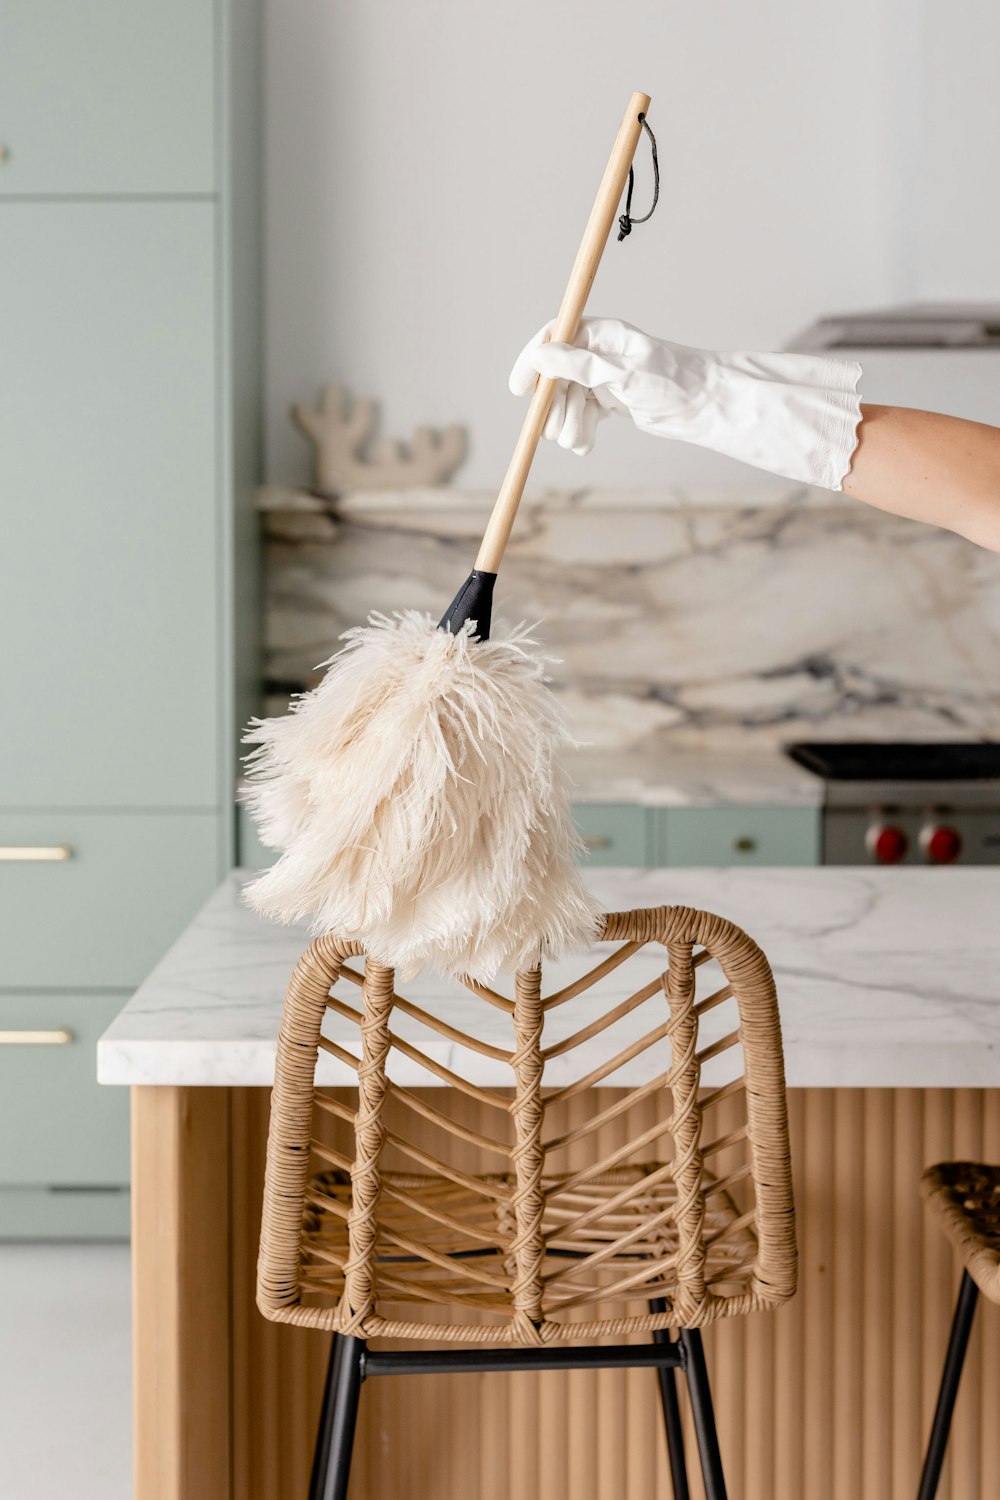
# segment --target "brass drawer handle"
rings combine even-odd
[[[601,835],[593,835],[589,836],[585,836],[582,841],[586,849],[590,851],[602,850],[611,847],[612,841],[610,837]]]
[[[0,1030],[0,1046],[13,1045],[65,1045],[74,1042],[74,1033],[66,1027],[46,1030],[29,1029],[7,1030]]]
[[[0,846],[0,862],[62,862],[70,860],[73,856],[73,848],[64,845],[54,846]]]
[[[739,836],[734,841],[734,851],[741,853],[750,853],[755,851],[757,847],[757,841],[754,837],[748,836]]]

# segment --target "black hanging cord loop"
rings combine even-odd
[[[644,114],[640,114],[638,118],[650,141],[654,179],[652,204],[648,212],[643,217],[632,217],[631,207],[634,184],[634,168],[630,166],[624,213],[619,218],[619,227],[618,242],[624,240],[631,232],[634,225],[643,223],[650,219],[657,205],[659,193],[659,172],[656,140]]]

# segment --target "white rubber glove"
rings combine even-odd
[[[658,340],[619,320],[594,317],[583,320],[574,346],[547,342],[552,323],[540,330],[519,355],[509,377],[510,390],[520,396],[531,390],[539,373],[559,382],[544,435],[582,456],[593,448],[598,421],[615,412],[628,415],[641,431],[706,447],[792,480],[839,491],[850,468],[861,411],[857,387],[862,368],[857,362],[793,353],[723,353],[699,350]]]

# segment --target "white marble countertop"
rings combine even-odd
[[[594,870],[587,878],[607,910],[682,903],[719,912],[747,929],[767,952],[778,980],[789,1085],[793,1087],[984,1087],[1000,1085],[1000,871],[985,868],[933,869],[818,868],[774,870]],[[239,891],[249,872],[235,872],[224,882],[105,1033],[98,1045],[98,1077],[103,1084],[265,1086],[271,1083],[284,986],[308,938],[302,929],[271,926],[241,906]],[[423,976],[404,990],[426,1007],[448,1007],[458,1023],[476,1007],[504,1024],[499,1012],[434,976]],[[475,1076],[488,1085],[507,1082],[504,1066],[485,1059]],[[348,1070],[324,1056],[322,1082],[351,1082]],[[552,1014],[572,1013],[573,1029],[589,1016],[571,1004]],[[560,966],[551,965],[545,988],[558,988]],[[450,1044],[440,1040],[436,1057],[447,1065]],[[615,999],[614,985],[602,989],[602,999]],[[435,1081],[415,1072],[410,1084]],[[637,1082],[641,1069],[621,1083]]]
[[[579,803],[631,803],[653,808],[746,806],[787,807],[821,807],[824,794],[824,781],[779,752],[725,756],[717,752],[622,750],[583,748],[569,753],[565,761],[573,782],[573,799]]]

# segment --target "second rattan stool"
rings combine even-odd
[[[948,1162],[929,1168],[922,1179],[926,1201],[940,1215],[946,1234],[961,1254],[964,1267],[945,1362],[917,1500],[935,1500],[971,1329],[980,1291],[993,1303],[1000,1303],[1000,1166],[966,1162]],[[1000,1484],[1000,1474],[993,1481]]]
[[[257,1296],[265,1317],[335,1332],[314,1461],[312,1500],[345,1500],[361,1384],[389,1373],[651,1366],[658,1370],[676,1500],[689,1495],[674,1370],[686,1376],[708,1500],[725,1500],[725,1486],[699,1329],[719,1318],[777,1306],[794,1293],[796,1261],[782,1053],[776,997],[767,959],[742,931],[718,917],[685,908],[657,908],[607,916],[602,934],[610,949],[588,971],[544,997],[540,968],[516,975],[513,998],[470,981],[476,1004],[432,1015],[396,991],[394,972],[370,960],[362,973],[347,963],[359,946],[323,936],[302,957],[290,982],[279,1040],[269,1139]],[[314,1083],[319,1053],[330,1054],[358,1075],[350,1104]],[[598,1130],[648,1105],[646,1122],[602,1157],[593,1149]],[[442,1108],[392,1076],[408,1065],[442,1088]],[[600,1086],[616,1088],[613,1100],[576,1116],[562,1106]],[[323,1035],[320,1027],[330,1013],[357,1038],[350,1048]],[[468,1057],[505,1079],[506,1088],[470,1081]],[[385,1336],[414,1342],[413,1350],[374,1351],[367,1340]],[[460,1165],[471,1146],[490,1166],[474,1173]],[[360,1009],[340,998],[343,985],[361,987]],[[628,963],[643,970],[640,984],[620,983]],[[427,1048],[446,1039],[448,1065]],[[602,984],[617,986],[613,1005],[601,996]],[[620,1342],[645,1332],[652,1343]],[[473,1348],[428,1348],[443,1341]]]

